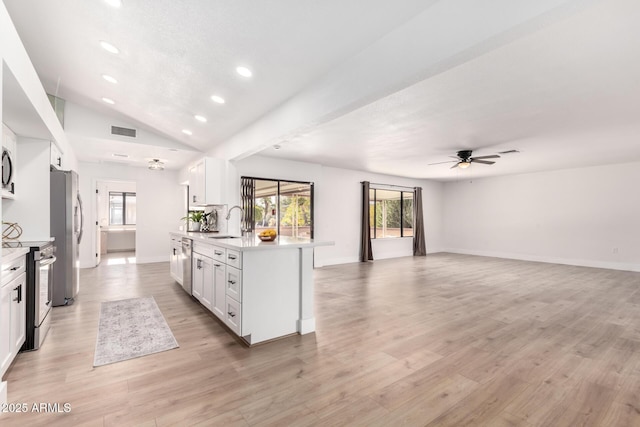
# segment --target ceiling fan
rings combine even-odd
[[[449,161],[428,164],[433,165],[448,163],[457,163],[450,168],[452,169],[458,167],[462,169],[469,167],[471,163],[475,163],[491,165],[495,163],[494,161],[489,161],[485,159],[489,159],[500,158],[498,154],[484,156],[472,157],[472,150],[462,150],[457,152],[457,156],[448,156],[457,160],[453,161]]]

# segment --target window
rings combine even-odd
[[[285,236],[313,238],[313,184],[308,182],[299,182],[279,180],[249,178],[243,177],[243,205],[252,207],[253,212],[249,209],[248,215],[244,214],[248,219],[250,229],[257,232],[270,228],[276,229],[279,235]]]
[[[380,238],[409,237],[413,236],[413,192],[380,189],[372,188],[370,191],[370,232],[371,238]]]
[[[136,193],[122,192],[109,192],[109,225],[136,225]]]

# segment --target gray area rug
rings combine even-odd
[[[178,344],[157,305],[153,297],[145,297],[114,301],[102,302],[94,361],[94,367],[100,366],[177,348]]]

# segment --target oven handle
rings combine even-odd
[[[52,256],[48,258],[40,261],[40,267],[43,267],[52,264],[56,261],[57,258],[54,256]]]

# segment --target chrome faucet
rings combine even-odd
[[[244,216],[244,211],[242,207],[238,205],[234,205],[236,206],[231,207],[228,212],[226,218],[228,221],[230,218],[232,210],[236,208],[240,210],[243,216]]]
[[[232,210],[236,208],[240,210],[241,212],[241,234],[243,237],[247,232],[248,230],[242,226],[244,222],[244,210],[241,206],[237,205],[235,205],[229,209],[225,220],[229,220],[231,215]]]

